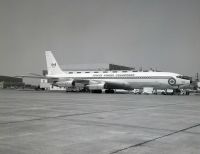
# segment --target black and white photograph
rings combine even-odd
[[[0,0],[0,154],[200,154],[200,34],[200,0]]]

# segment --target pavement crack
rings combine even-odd
[[[136,144],[126,147],[116,150],[110,153],[111,154],[115,154],[122,151],[132,148],[133,148],[144,145],[145,144],[158,140],[162,138],[164,138],[178,133],[186,131],[193,128],[198,127],[200,126],[200,122],[199,124],[196,124],[192,126],[179,130],[175,131],[171,133],[169,133],[165,135],[155,138],[154,138],[150,140],[149,140]]]
[[[89,112],[79,113],[69,114],[54,116],[44,117],[46,116],[40,116],[42,117],[38,116],[36,117],[35,115],[35,118],[34,115],[26,115],[29,116],[33,116],[34,118],[30,119],[16,121],[0,122],[0,126],[2,124],[7,124],[20,123],[24,122],[37,121],[51,119],[56,119],[68,117],[77,116],[87,115],[94,114],[112,112],[119,111],[128,110],[130,109],[119,109],[121,110],[116,110],[100,111]],[[20,115],[19,113],[18,115]]]

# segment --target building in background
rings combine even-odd
[[[1,81],[0,84],[0,89],[3,89],[4,87],[4,81]]]
[[[49,83],[47,79],[41,79],[40,84],[40,88],[43,90],[56,90],[54,91],[58,90],[62,90],[66,91],[66,88],[65,87],[61,87],[53,86],[50,82]]]
[[[7,76],[0,76],[0,88],[19,88],[24,86],[24,84],[22,78],[11,77]]]
[[[126,66],[113,64],[109,64],[109,70],[135,70],[135,68]]]
[[[101,63],[103,64],[75,64],[65,65],[61,65],[62,70],[65,71],[98,71],[96,70],[100,71],[103,70],[101,71],[108,70],[133,70],[137,71],[134,67],[130,67],[121,65],[111,64],[105,64]],[[43,70],[42,73],[44,76],[48,74],[48,71],[47,70]]]
[[[103,70],[101,71],[108,70],[135,70],[135,68],[122,65],[110,64],[100,63],[98,64],[73,64],[65,65],[61,65],[61,67],[63,70],[64,71],[91,71],[96,70],[100,71]]]

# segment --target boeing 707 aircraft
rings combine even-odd
[[[190,85],[191,82],[190,77],[184,76],[176,73],[166,72],[137,72],[129,70],[109,71],[63,71],[60,67],[51,51],[45,51],[47,66],[48,74],[44,77],[52,80],[54,86],[63,87],[74,87],[79,84],[83,84],[85,88],[86,88],[93,92],[101,93],[104,88],[106,93],[113,93],[115,89],[121,89],[128,90],[139,89],[147,87],[151,87],[157,89],[172,89],[176,90],[186,86]]]

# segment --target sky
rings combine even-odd
[[[61,65],[82,64],[111,63],[130,66],[138,68],[142,67],[146,69],[155,68],[159,70],[180,73],[186,75],[194,76],[196,72],[200,72],[200,0],[0,0],[0,75],[15,75],[26,74],[32,72],[37,73],[41,73],[43,69],[46,69],[46,65],[44,51],[49,50],[55,51],[55,57]]]

